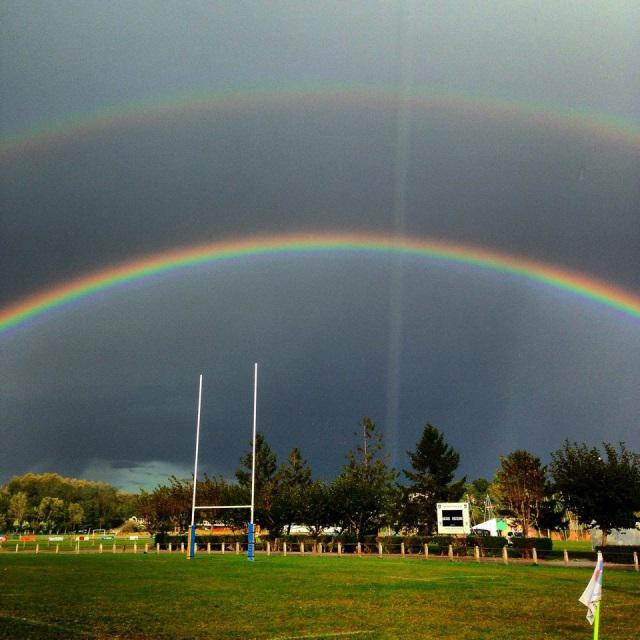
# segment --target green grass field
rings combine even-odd
[[[67,552],[75,550],[77,544],[76,540],[77,534],[56,535],[54,533],[51,537],[63,539],[61,540],[50,541],[48,535],[37,535],[33,541],[20,541],[17,535],[8,536],[6,541],[0,544],[0,552],[14,552],[17,543],[20,551],[34,552],[38,544],[40,553],[54,552],[57,545],[60,552]],[[147,534],[138,534],[138,540],[129,540],[129,535],[117,536],[112,536],[107,539],[103,539],[99,536],[91,536],[79,543],[81,551],[97,551],[101,542],[105,550],[110,549],[115,542],[119,549],[124,545],[131,551],[135,542],[139,549],[143,549],[145,544],[153,545],[153,538]]]
[[[591,569],[449,562],[387,558],[259,556],[253,564],[240,555],[199,556],[192,562],[179,555],[65,555],[1,554],[0,559],[0,639],[133,638],[238,638],[282,639],[305,638],[423,638],[463,640],[492,639],[592,638],[591,629],[585,619],[585,608],[576,601],[590,578]],[[605,569],[601,632],[602,640],[637,638],[640,632],[640,573]]]

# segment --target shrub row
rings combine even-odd
[[[377,553],[377,544],[381,542],[384,553],[399,553],[403,542],[406,554],[422,554],[426,543],[430,554],[439,555],[447,555],[450,544],[453,548],[453,553],[459,556],[472,555],[474,546],[480,547],[483,556],[500,556],[503,548],[509,543],[506,537],[481,536],[471,535],[464,537],[457,537],[444,535],[434,536],[385,536],[365,535],[360,540],[363,552]],[[279,536],[272,541],[279,546],[284,542],[297,546],[302,541],[308,549],[315,543],[322,543],[327,550],[334,549],[339,541],[345,553],[355,552],[358,539],[354,534],[343,534],[338,536],[320,536],[316,540],[304,535]],[[548,538],[512,538],[512,547],[509,552],[512,557],[530,557],[532,548],[536,548],[539,557],[544,558],[552,550],[552,541]]]
[[[634,551],[640,558],[640,545],[616,545],[614,546],[596,547],[596,551],[602,551],[604,561],[613,563],[630,564],[634,563]]]
[[[234,535],[227,534],[223,535],[196,535],[196,544],[205,544],[209,543],[216,544],[224,543],[246,542],[246,534],[238,534]],[[162,545],[166,545],[170,543],[174,545],[188,542],[189,538],[188,534],[171,534],[164,532],[158,532],[153,536],[154,542]]]

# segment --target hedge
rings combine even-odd
[[[633,553],[635,552],[640,559],[640,545],[613,545],[604,547],[598,546],[596,547],[596,551],[602,551],[604,561],[613,563],[628,564],[633,564],[634,560]]]
[[[216,544],[224,543],[246,542],[246,534],[242,534],[232,535],[226,534],[224,535],[196,535],[196,543],[200,545],[209,543]],[[188,534],[171,534],[164,532],[158,532],[153,537],[154,543],[164,545],[172,544],[177,545],[183,543],[187,544],[189,540]]]

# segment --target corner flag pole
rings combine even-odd
[[[190,531],[189,551],[188,558],[193,560],[195,553],[195,536],[196,532],[195,519],[196,497],[196,492],[198,465],[198,456],[201,412],[202,384],[203,377],[200,373],[199,382],[197,420],[196,439],[195,456],[193,482],[193,488],[192,509]]]
[[[252,470],[251,493],[251,502],[250,521],[248,525],[248,561],[254,561],[254,517],[255,495],[255,476],[256,454],[256,433],[257,411],[257,391],[258,369],[258,364],[254,362],[254,395],[253,418],[253,430],[252,453]]]

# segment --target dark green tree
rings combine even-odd
[[[635,512],[640,511],[640,454],[629,451],[622,442],[618,449],[608,442],[603,443],[604,455],[595,447],[565,441],[563,447],[552,454],[551,472],[554,480],[554,487],[568,509],[577,516],[580,522],[589,528],[598,527],[603,533],[602,545],[606,545],[607,535],[614,529],[633,528],[637,520]]]
[[[469,502],[471,520],[472,524],[478,524],[484,521],[486,513],[485,506],[486,498],[489,492],[490,481],[484,478],[478,478],[470,482],[465,483],[464,488],[463,500]]]
[[[304,524],[306,493],[312,481],[311,476],[311,469],[297,448],[293,448],[290,453],[285,463],[281,465],[276,474],[276,486],[274,497],[272,513],[273,519],[281,522],[289,535],[293,523]]]
[[[445,442],[443,434],[435,427],[427,423],[413,453],[407,451],[412,469],[402,471],[409,482],[404,488],[404,511],[403,522],[405,526],[418,529],[422,532],[429,534],[435,531],[437,523],[436,503],[457,501],[463,496],[466,477],[454,482],[455,472],[459,463],[459,454]]]
[[[539,532],[552,531],[561,532],[567,529],[569,525],[569,520],[565,506],[559,495],[553,492],[553,486],[548,482],[545,491],[545,496],[539,505],[539,509],[537,521],[537,528]]]
[[[310,483],[304,493],[302,507],[303,510],[301,520],[309,529],[311,534],[314,538],[320,536],[324,529],[335,524],[337,520],[331,487],[322,481],[317,480]]]
[[[335,518],[339,527],[352,532],[359,538],[367,534],[374,534],[387,522],[394,485],[397,474],[393,469],[389,468],[385,459],[381,454],[383,447],[383,440],[370,418],[364,417],[361,422],[362,432],[362,444],[349,454],[347,463],[332,485],[333,502],[336,510]]]
[[[267,529],[273,534],[277,533],[281,528],[282,524],[273,510],[274,502],[278,486],[278,480],[276,476],[277,466],[276,456],[262,434],[259,431],[256,435],[255,495],[255,511],[254,522]],[[236,471],[239,486],[247,492],[247,500],[250,500],[252,465],[252,447],[240,460],[242,467]],[[245,509],[244,522],[248,522],[249,516]]]

